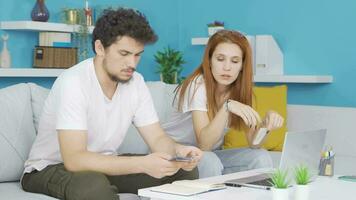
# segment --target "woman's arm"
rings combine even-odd
[[[229,115],[229,111],[222,107],[221,107],[212,121],[210,121],[207,112],[203,111],[192,111],[193,124],[198,146],[201,150],[207,151],[211,150],[213,147],[219,140],[223,135],[224,133],[224,129],[227,123]]]
[[[202,150],[211,150],[216,143],[223,137],[224,133],[224,128],[227,126],[229,118],[229,113],[234,114],[240,116],[248,127],[253,127],[253,130],[261,120],[258,114],[255,110],[249,106],[233,100],[227,100],[220,108],[214,118],[210,122],[207,112],[201,111],[192,111],[193,115],[193,123],[198,145]]]

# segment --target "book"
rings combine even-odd
[[[152,187],[150,190],[154,192],[158,192],[172,194],[185,196],[189,196],[205,192],[217,190],[224,189],[226,188],[225,184],[219,183],[208,183],[197,180],[179,180],[181,181],[176,181],[170,184],[165,184],[160,186]]]

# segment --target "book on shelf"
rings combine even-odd
[[[53,47],[51,46],[56,46],[59,44],[61,45],[66,44],[66,47],[71,46],[71,33],[52,32],[40,32],[39,35],[39,46],[48,46]]]
[[[152,187],[150,190],[154,192],[158,192],[172,194],[178,195],[187,196],[193,195],[205,192],[218,190],[223,189],[227,188],[226,187],[223,183],[208,183],[197,180],[179,180],[181,181],[176,181],[170,184],[165,184],[160,186]]]

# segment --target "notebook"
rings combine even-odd
[[[187,196],[193,195],[205,192],[217,190],[224,189],[226,188],[225,184],[215,184],[202,182],[198,180],[179,180],[181,181],[176,181],[170,184],[166,184],[159,186],[150,188],[151,191],[165,193],[178,195]]]

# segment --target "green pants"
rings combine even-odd
[[[70,172],[66,170],[63,164],[54,165],[48,166],[41,171],[34,171],[23,176],[22,183],[23,189],[28,192],[39,193],[45,194],[56,198],[70,200],[119,200],[117,193],[133,193],[137,194],[138,189],[170,183],[176,180],[194,179],[198,178],[198,169],[188,172],[180,169],[176,174],[158,179],[145,174],[135,174],[114,176],[110,176],[100,173],[91,171],[75,172]]]

